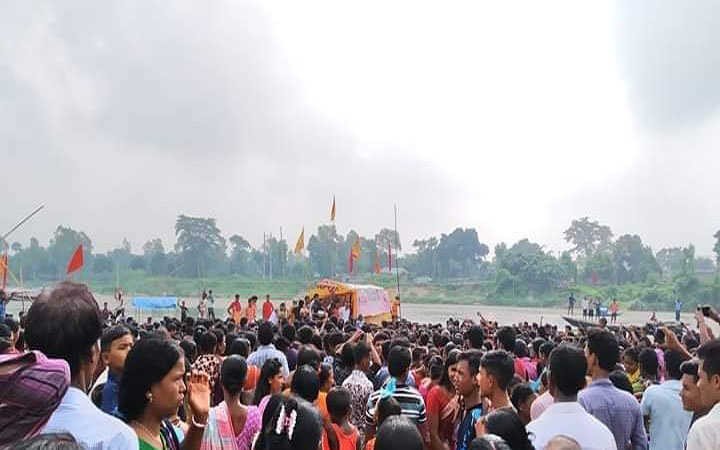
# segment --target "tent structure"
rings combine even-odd
[[[385,289],[381,287],[372,285],[359,285],[344,283],[328,279],[323,279],[317,283],[316,287],[307,293],[311,297],[317,294],[323,303],[328,303],[334,299],[341,299],[346,300],[351,309],[351,317],[356,318],[361,315],[366,323],[378,323],[391,320],[391,304],[389,296]]]

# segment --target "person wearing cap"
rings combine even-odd
[[[49,359],[39,351],[27,352],[29,353],[0,355],[0,402],[4,407],[0,408],[0,446],[9,444],[35,436],[46,424],[68,389],[70,382],[70,369],[66,361],[59,359]]]
[[[59,284],[51,291],[45,293],[32,304],[26,318],[25,340],[31,350],[39,350],[49,357],[65,360],[69,364],[71,382],[58,407],[52,414],[42,433],[68,432],[84,447],[95,450],[138,450],[138,438],[130,427],[118,419],[104,413],[93,404],[87,393],[92,383],[92,377],[100,355],[98,341],[102,333],[102,317],[97,303],[87,285],[66,281]]]

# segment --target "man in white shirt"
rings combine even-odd
[[[33,303],[28,312],[26,320],[25,339],[31,350],[39,350],[49,357],[67,360],[71,374],[71,384],[58,407],[51,416],[42,433],[53,433],[66,432],[72,435],[81,446],[89,450],[138,450],[138,439],[134,431],[120,420],[104,413],[93,404],[87,394],[100,352],[98,343],[102,330],[102,317],[96,301],[86,285],[69,282],[63,282],[50,292],[43,295]]]
[[[562,435],[570,437],[577,441],[583,450],[617,450],[614,437],[608,428],[597,419],[586,412],[584,408],[577,402],[577,394],[584,385],[587,371],[587,362],[583,351],[566,343],[554,349],[551,354],[549,364],[549,390],[554,399],[554,403],[548,407],[540,417],[528,424],[527,429],[533,435],[532,439],[534,447],[538,450],[542,450],[555,436]]]
[[[707,450],[720,448],[720,340],[715,339],[705,344],[698,349],[697,355],[699,359],[698,376],[698,386],[701,400],[706,408],[711,408],[709,413],[695,422],[690,429],[687,442],[687,450]]]

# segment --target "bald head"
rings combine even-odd
[[[558,435],[549,441],[543,450],[581,450],[581,447],[577,441],[571,437],[562,435]]]

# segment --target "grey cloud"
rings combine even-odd
[[[639,123],[654,131],[665,131],[698,124],[715,113],[720,105],[720,84],[716,83],[720,75],[720,33],[720,3],[713,0],[700,0],[680,2],[671,0],[662,0],[651,2],[618,0],[616,4],[617,14],[617,51],[621,73],[627,83],[629,99]]]

